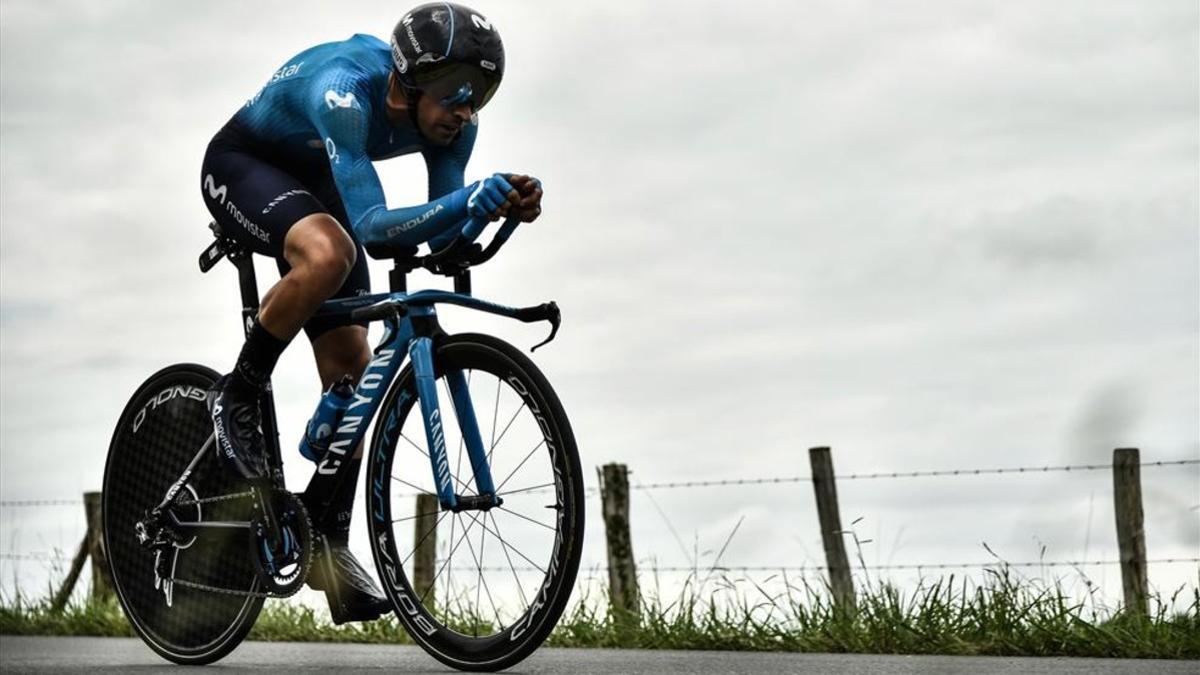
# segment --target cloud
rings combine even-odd
[[[1021,3],[884,5],[861,2],[690,4],[620,2],[606,5],[501,3],[487,9],[510,51],[505,85],[484,117],[468,176],[509,169],[534,172],[547,182],[547,216],[519,232],[504,254],[474,275],[477,295],[512,304],[558,299],[566,319],[558,341],[535,355],[570,411],[586,466],[624,460],[644,481],[806,473],[805,447],[833,444],[839,471],[1045,464],[1048,457],[1100,462],[1115,444],[1139,444],[1155,458],[1196,449],[1200,403],[1200,133],[1200,71],[1194,2],[1123,5]],[[210,237],[196,179],[207,139],[288,56],[309,45],[362,32],[385,35],[397,18],[394,5],[87,3],[5,2],[0,7],[0,484],[5,499],[67,497],[96,484],[112,425],[130,391],[153,369],[181,359],[226,367],[240,344],[232,268],[200,276],[194,259]],[[975,555],[980,537],[1017,551],[1035,530],[1060,550],[1074,550],[1089,485],[1063,495],[1039,485],[1001,484],[933,490],[923,485],[846,487],[847,513],[865,516],[885,543],[904,527],[906,556]],[[705,548],[718,547],[734,514],[749,514],[737,541],[744,565],[820,553],[805,485],[787,491],[666,495],[662,503],[685,539],[697,531]],[[312,406],[316,376],[302,344],[283,355],[277,389],[286,445],[292,444]],[[424,199],[425,171],[419,159],[401,158],[377,166],[393,206]],[[544,330],[446,311],[449,330],[489,330],[528,347]],[[675,556],[676,545],[650,517],[636,522],[638,555]],[[803,525],[771,523],[760,508],[785,501]],[[1152,548],[1195,542],[1172,525]],[[374,262],[375,288],[383,288],[387,264]],[[587,555],[602,560],[601,537],[592,537]],[[263,290],[275,277],[265,260],[259,269]],[[40,468],[73,467],[68,481]],[[1070,517],[1044,521],[1058,507]]]

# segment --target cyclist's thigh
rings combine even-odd
[[[299,220],[311,214],[327,211],[321,202],[294,176],[249,152],[220,144],[218,135],[206,153],[202,168],[202,195],[206,205],[223,232],[254,252],[282,259],[286,232]]]
[[[354,243],[356,251],[355,263],[342,286],[331,297],[335,299],[370,294],[370,281],[366,254],[353,231],[338,192],[331,177],[319,176],[305,181],[306,188],[310,193],[322,206],[322,210],[332,215],[347,233]],[[315,317],[304,324],[304,331],[311,341],[334,328],[349,325],[366,326],[366,321],[353,322],[347,317]],[[282,276],[292,269],[282,256],[277,256],[276,262]]]

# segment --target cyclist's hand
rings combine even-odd
[[[519,194],[508,181],[504,174],[496,173],[490,177],[477,182],[468,197],[467,206],[469,215],[477,217],[486,217],[493,222],[507,215],[510,208],[519,202]]]
[[[514,174],[507,177],[510,183],[520,195],[519,201],[511,208],[510,213],[523,222],[533,222],[541,214],[541,200],[543,195],[542,184],[538,179],[525,175]]]

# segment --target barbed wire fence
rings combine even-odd
[[[923,562],[870,565],[861,560],[851,569],[843,537],[854,537],[854,544],[865,544],[871,540],[858,540],[853,531],[843,528],[838,510],[834,476],[828,448],[810,448],[813,473],[803,475],[628,483],[628,471],[620,464],[616,476],[614,495],[628,495],[630,491],[643,493],[687,556],[691,557],[653,494],[680,489],[812,483],[815,491],[826,565],[702,565],[693,560],[690,566],[654,566],[653,571],[693,573],[715,571],[770,573],[774,572],[819,571],[826,574],[836,601],[855,602],[851,571],[932,571],[936,570],[1002,568],[1076,568],[1120,565],[1126,605],[1144,612],[1147,595],[1147,565],[1200,564],[1200,557],[1163,557],[1146,559],[1142,521],[1140,470],[1200,465],[1200,458],[1139,462],[1139,451],[1129,448],[1115,450],[1113,464],[1057,464],[1053,465],[866,472],[836,475],[836,482],[874,480],[1070,473],[1113,471],[1119,559],[1077,560],[1034,560],[1008,561],[996,556],[991,560],[956,562]],[[628,549],[628,532],[611,533],[609,523],[605,523],[610,552],[607,565],[598,569],[608,571],[610,588],[636,583],[637,566],[631,556],[615,559],[610,551]],[[627,502],[614,508],[623,515],[615,520],[628,522]],[[607,469],[601,479],[602,500],[613,498],[603,494]],[[605,512],[615,509],[606,503]]]
[[[622,465],[608,465],[622,467],[606,481],[603,472],[599,485],[589,485],[585,489],[588,495],[608,499],[608,493],[621,493],[610,484],[614,478],[624,482],[625,503],[616,509],[627,514],[629,489],[645,493],[678,540],[669,520],[649,493],[665,490],[808,483],[813,482],[818,492],[818,512],[822,511],[820,482],[833,482],[831,465],[828,477],[816,472],[804,475],[654,482],[628,484],[628,470]],[[843,545],[838,556],[839,545],[843,534],[849,534],[837,524],[831,528],[822,513],[822,533],[827,555],[827,565],[725,565],[653,566],[656,572],[694,572],[698,571],[782,573],[793,572],[823,572],[829,574],[836,594],[843,598],[854,596],[849,579],[849,569]],[[1026,475],[1117,470],[1117,461],[1112,464],[1085,464],[894,471],[855,473],[836,476],[838,481],[1013,475]],[[915,571],[984,568],[1002,565],[1013,568],[1048,568],[1123,565],[1123,575],[1131,562],[1123,551],[1120,560],[1046,560],[1010,562],[1001,560],[954,562],[859,565],[858,569],[874,571]],[[636,586],[636,565],[631,556],[615,559],[611,554],[615,538],[619,540],[616,547],[631,551],[628,532],[614,532],[606,525],[606,536],[610,553],[607,565],[588,567],[598,572],[608,572],[610,587]],[[51,499],[0,500],[0,509],[22,509],[79,506],[85,504],[85,499]],[[72,558],[59,551],[0,551],[0,560],[12,561],[61,562]],[[1144,580],[1146,564],[1200,564],[1200,557],[1174,557],[1131,561]],[[1137,469],[1200,465],[1200,459],[1180,459],[1136,463]],[[1139,485],[1137,511],[1141,510]],[[835,495],[831,505],[836,515]],[[1127,603],[1137,599],[1126,597]]]

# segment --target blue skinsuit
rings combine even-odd
[[[424,142],[410,124],[393,125],[385,113],[385,101],[392,61],[388,45],[376,38],[358,33],[346,41],[317,45],[291,58],[233,118],[257,140],[275,147],[285,159],[294,159],[296,164],[328,163],[350,221],[348,225],[363,244],[398,244],[415,246],[465,220],[468,191],[464,187],[464,171],[478,131],[473,119],[450,146],[437,146]],[[430,204],[387,210],[382,186],[370,162],[420,151],[428,166]]]
[[[355,35],[346,41],[318,45],[291,58],[216,134],[207,148],[201,171],[201,197],[224,233],[254,252],[275,258],[282,275],[291,269],[284,257],[284,241],[289,227],[312,213],[329,213],[345,228],[356,246],[357,258],[343,285],[332,297],[339,298],[369,293],[370,285],[364,245],[384,244],[411,248],[443,234],[435,243],[445,242],[466,222],[469,188],[464,188],[464,171],[476,138],[477,121],[473,118],[447,147],[426,142],[407,121],[394,125],[386,114],[385,101],[392,64],[389,46],[372,36]],[[428,167],[430,203],[387,210],[384,194],[371,162],[421,151]],[[304,327],[310,339],[340,324],[314,317]]]

